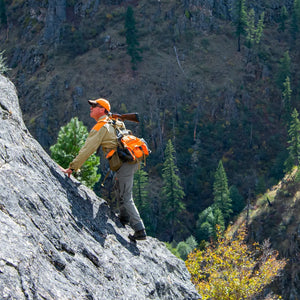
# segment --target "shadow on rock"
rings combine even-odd
[[[140,251],[135,244],[125,239],[122,235],[117,232],[115,227],[124,228],[117,217],[110,208],[105,200],[99,198],[86,187],[79,182],[67,177],[66,175],[62,174],[55,168],[50,168],[51,172],[65,190],[69,201],[72,206],[72,211],[73,219],[76,225],[80,230],[84,228],[103,247],[105,242],[106,237],[110,234],[115,236],[118,242],[134,255],[140,255]],[[128,231],[125,232],[128,236]]]

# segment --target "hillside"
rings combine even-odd
[[[95,193],[74,179],[65,176],[29,132],[23,122],[14,85],[4,77],[0,75],[0,227],[0,299],[7,299],[130,299],[199,299],[198,295],[190,280],[190,276],[182,260],[178,259],[169,252],[162,242],[150,237],[142,243],[132,243],[128,238],[129,229],[123,226],[104,200],[97,197]]]
[[[24,1],[6,1],[7,28],[1,26],[0,39],[11,70],[9,76],[17,87],[25,123],[30,131],[47,152],[55,142],[59,128],[67,123],[73,116],[77,116],[90,128],[93,124],[88,115],[87,98],[107,97],[111,102],[114,111],[120,113],[138,111],[143,119],[141,126],[127,125],[148,141],[152,150],[146,169],[150,178],[153,227],[152,234],[163,240],[170,240],[170,233],[160,210],[161,170],[166,142],[171,138],[175,146],[177,162],[184,191],[186,210],[179,217],[176,240],[181,240],[194,233],[198,214],[212,203],[213,176],[219,160],[223,160],[230,185],[235,185],[245,200],[250,190],[256,194],[278,182],[283,175],[283,163],[286,157],[286,139],[287,131],[282,102],[281,82],[277,83],[281,74],[280,61],[287,50],[291,59],[290,69],[293,107],[298,107],[299,93],[299,39],[293,40],[290,33],[291,16],[293,9],[293,1],[247,1],[247,9],[254,8],[257,19],[261,12],[265,11],[265,26],[260,44],[250,49],[245,46],[245,39],[243,35],[241,52],[237,52],[237,39],[233,22],[235,17],[233,11],[234,1],[180,1],[176,0],[154,1],[74,1],[60,0]],[[142,58],[135,72],[131,68],[130,58],[127,52],[124,23],[128,5],[133,6]],[[286,30],[280,30],[280,10],[284,4],[290,16],[286,21]],[[105,175],[105,165],[100,172]]]
[[[232,233],[236,231],[240,224],[244,222],[248,223],[249,233],[249,242],[259,242],[261,243],[269,238],[272,248],[278,250],[280,256],[289,259],[283,273],[272,285],[272,290],[283,296],[283,299],[298,299],[300,294],[299,274],[300,270],[300,225],[299,221],[300,209],[300,173],[298,169],[294,169],[290,174],[286,175],[284,179],[277,185],[273,187],[250,204],[249,210],[246,208],[232,227]]]

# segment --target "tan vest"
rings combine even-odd
[[[121,167],[122,163],[117,153],[117,148],[118,144],[116,136],[115,130],[112,125],[108,124],[109,118],[106,116],[102,116],[94,126],[90,132],[86,140],[84,146],[80,150],[78,154],[70,164],[69,166],[71,169],[78,170],[88,158],[90,156],[101,146],[104,153],[108,159],[111,170],[116,171]]]

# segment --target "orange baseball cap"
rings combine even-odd
[[[111,108],[109,101],[103,98],[98,98],[100,99],[92,100],[88,100],[88,101],[90,105],[94,104],[94,105],[98,104],[103,107],[109,112],[110,112]]]

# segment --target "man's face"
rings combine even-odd
[[[91,105],[90,108],[90,117],[91,117],[97,121],[98,121],[98,120],[101,116],[105,115],[105,108],[102,107],[97,105],[98,106]]]

